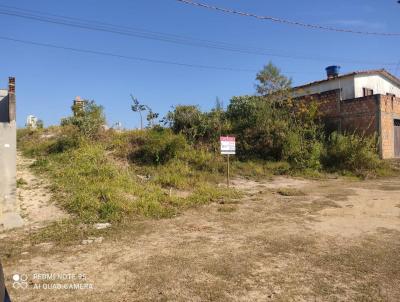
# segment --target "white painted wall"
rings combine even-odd
[[[380,75],[355,75],[355,97],[363,97],[363,88],[367,88],[372,89],[374,94],[380,94],[385,95],[388,93],[396,94],[395,95],[400,98],[400,87],[390,81],[384,77]]]
[[[324,82],[315,84],[295,91],[295,97],[298,97],[312,94],[325,92],[342,88],[342,100],[351,99],[355,97],[354,77],[349,76],[341,79],[334,79]]]
[[[374,75],[355,75],[342,78],[334,79],[324,82],[311,85],[307,87],[295,90],[294,97],[298,97],[312,94],[325,92],[337,89],[342,88],[342,100],[357,98],[364,96],[363,88],[367,88],[372,89],[374,94],[380,94],[385,95],[388,93],[394,94],[398,97],[400,97],[400,86],[392,82],[388,79],[379,74]]]

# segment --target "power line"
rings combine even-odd
[[[11,16],[18,17],[35,21],[48,23],[78,28],[104,32],[139,38],[155,40],[182,45],[227,51],[248,54],[269,56],[301,60],[306,60],[325,61],[329,60],[338,63],[349,63],[371,65],[395,66],[397,63],[388,63],[346,59],[330,58],[324,58],[316,56],[288,55],[280,53],[272,53],[263,49],[242,46],[223,42],[207,40],[197,39],[189,37],[177,35],[151,31],[101,22],[81,19],[58,15],[45,13],[33,10],[29,10],[5,5],[0,5],[0,7],[4,7],[5,9],[0,10],[0,14]]]
[[[398,64],[397,64],[395,69],[394,70],[394,75],[397,75],[397,73],[400,67],[400,62],[399,60]]]
[[[45,43],[33,41],[18,39],[2,36],[0,36],[0,40],[4,40],[19,43],[25,44],[56,49],[65,50],[75,52],[95,55],[106,56],[122,59],[132,60],[145,62],[149,63],[153,63],[170,65],[174,65],[184,67],[196,68],[201,69],[208,69],[225,71],[242,72],[249,72],[253,73],[258,72],[258,70],[252,69],[246,69],[226,67],[210,65],[195,64],[164,60],[150,58],[131,56],[124,55],[108,52],[78,48],[57,45],[49,43]],[[301,72],[287,71],[283,71],[283,73],[290,74],[307,74],[320,73],[311,71],[309,72],[305,71]]]
[[[185,67],[205,69],[222,70],[226,71],[249,72],[256,72],[256,70],[235,68],[196,64],[184,63],[172,61],[163,60],[141,57],[129,56],[107,52],[85,49],[63,46],[48,43],[44,43],[32,41],[18,39],[2,36],[0,36],[0,39],[14,42],[19,43],[32,45],[50,48],[57,49],[65,50],[82,53],[105,56],[113,57],[121,59],[133,60],[146,62],[151,63],[163,64],[174,65]]]
[[[285,19],[269,16],[263,16],[252,13],[244,12],[228,8],[224,8],[193,1],[187,0],[175,0],[185,4],[207,9],[223,12],[224,13],[233,14],[245,17],[250,17],[255,18],[261,20],[267,20],[278,23],[292,25],[316,30],[335,31],[333,32],[349,33],[366,35],[385,36],[400,36],[400,33],[392,32],[377,32],[359,31],[348,29],[331,27],[329,26],[324,26],[316,24],[303,23],[301,22]]]

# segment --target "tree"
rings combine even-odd
[[[201,137],[203,137],[205,128],[204,118],[203,114],[197,106],[189,105],[180,105],[175,107],[173,111],[168,112],[167,116],[164,119],[164,123],[169,125],[174,133],[183,133],[190,142],[194,142]]]
[[[154,120],[158,118],[159,117],[159,113],[157,113],[153,112],[151,108],[148,106],[145,107],[148,109],[147,120],[149,123],[149,127],[153,127],[154,125]]]
[[[137,98],[135,98],[131,93],[131,98],[133,102],[133,105],[131,105],[131,108],[133,112],[138,112],[140,116],[141,129],[143,129],[143,120],[142,111],[145,111],[147,109],[146,105],[140,104]]]
[[[63,126],[72,125],[78,128],[79,132],[85,136],[92,139],[98,135],[102,128],[106,123],[105,115],[104,114],[104,110],[102,106],[98,105],[93,101],[89,101],[85,100],[84,105],[78,106],[72,106],[72,110],[74,115],[70,117],[62,119],[60,124]]]
[[[267,65],[256,75],[256,80],[260,83],[256,84],[257,93],[261,95],[268,95],[284,91],[286,91],[291,88],[292,80],[288,78],[282,74],[279,68],[275,66],[272,62],[268,62],[270,63]]]
[[[224,105],[223,101],[221,101],[219,97],[216,97],[215,105],[214,110],[219,111],[223,111],[224,109]]]
[[[38,129],[43,129],[44,127],[44,123],[42,119],[38,119],[36,123],[37,130]]]

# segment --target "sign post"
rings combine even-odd
[[[227,183],[228,189],[230,186],[230,155],[234,155],[235,154],[236,146],[235,137],[226,136],[226,137],[221,136],[220,138],[221,148],[221,154],[223,155],[227,155]]]

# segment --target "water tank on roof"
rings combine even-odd
[[[340,66],[332,65],[333,66],[328,66],[326,69],[328,79],[334,78],[339,76]]]

